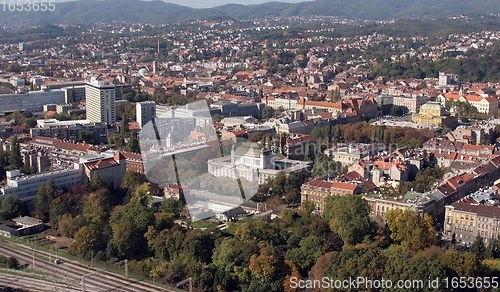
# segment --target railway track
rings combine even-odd
[[[91,268],[85,265],[59,257],[61,263],[57,264],[36,258],[40,256],[48,258],[53,255],[46,252],[31,249],[30,247],[19,244],[4,241],[0,249],[0,253],[9,256],[14,257],[23,262],[32,263],[34,252],[35,258],[35,268],[39,270],[59,276],[61,279],[73,281],[78,286],[84,287],[90,291],[104,291],[135,292],[139,291],[150,292],[157,292],[162,291],[175,292],[175,290],[169,290],[149,284],[97,269]]]
[[[5,287],[18,288],[30,291],[38,291],[42,292],[47,291],[73,292],[81,291],[81,289],[75,286],[71,287],[72,286],[59,283],[55,283],[48,281],[40,280],[18,275],[12,275],[4,274],[0,273],[0,287]]]

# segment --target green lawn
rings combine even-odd
[[[217,227],[219,224],[217,222],[211,221],[202,220],[198,220],[190,223],[190,226],[194,228],[204,228]]]

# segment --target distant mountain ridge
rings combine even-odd
[[[443,0],[439,1],[427,0],[320,0],[296,3],[270,2],[257,5],[251,5],[229,4],[212,8],[197,9],[159,1],[117,0],[79,0],[81,1],[55,3],[57,9],[53,12],[10,12],[8,6],[0,7],[0,24],[11,25],[75,24],[80,23],[113,22],[171,23],[197,19],[216,18],[231,18],[239,20],[272,17],[309,16],[319,15],[326,16],[336,16],[349,19],[382,20],[411,17],[426,18],[433,18],[453,16],[464,14],[500,14],[500,0]]]

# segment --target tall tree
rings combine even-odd
[[[127,145],[127,151],[134,153],[140,153],[140,148],[139,141],[137,135],[137,133],[132,133]]]
[[[333,143],[339,143],[341,141],[342,135],[340,127],[337,125],[333,127],[332,140]]]
[[[102,228],[105,223],[106,217],[106,213],[104,207],[105,204],[100,196],[95,193],[91,193],[87,198],[84,205],[83,212],[83,216],[89,224],[95,228]]]
[[[371,237],[375,232],[376,226],[369,217],[370,211],[369,207],[366,201],[359,196],[336,196],[332,197],[328,197],[325,209],[325,216],[330,222],[330,226],[333,232],[337,233],[341,237],[345,244],[351,245],[353,246],[364,241],[366,237]]]
[[[7,163],[5,153],[3,149],[4,148],[0,146],[0,168],[2,168],[2,169],[6,167]]]
[[[74,241],[69,248],[70,253],[75,255],[79,255],[87,253],[93,249],[98,242],[98,231],[90,227],[84,226],[77,231],[75,235]]]
[[[124,115],[121,122],[120,130],[120,134],[125,134],[129,132],[128,118],[126,114],[124,114]]]
[[[477,258],[479,261],[483,261],[486,258],[487,254],[487,250],[483,239],[479,234],[471,245],[470,250],[471,253],[475,254]]]
[[[92,190],[96,190],[105,187],[105,182],[103,181],[102,180],[97,172],[94,172],[92,175],[90,183],[90,186]]]
[[[49,182],[46,184],[41,184],[37,192],[36,212],[37,216],[40,220],[46,221],[50,218],[50,214],[51,206],[54,197],[55,187],[53,180],[49,177]]]
[[[386,213],[386,218],[388,226],[391,232],[391,237],[396,243],[400,244],[405,251],[411,251],[413,252],[424,249],[433,245],[436,243],[436,237],[432,219],[428,214],[424,214],[421,218],[419,214],[412,210],[393,209]]]
[[[22,168],[24,164],[22,159],[20,146],[18,140],[17,136],[13,136],[11,140],[11,149],[9,154],[9,158],[10,170],[14,170]]]
[[[267,106],[263,109],[262,114],[262,119],[269,119],[274,117],[275,113],[275,112],[274,108]]]
[[[4,219],[5,220],[9,220],[18,216],[21,214],[21,200],[16,196],[7,196],[7,197],[2,200],[1,199],[0,208],[0,218]]]

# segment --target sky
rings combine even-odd
[[[195,8],[209,8],[227,4],[241,4],[245,5],[258,4],[277,1],[278,2],[295,3],[302,2],[308,0],[164,0],[164,2],[172,3],[184,6]],[[56,0],[53,2],[67,2],[73,0]]]

